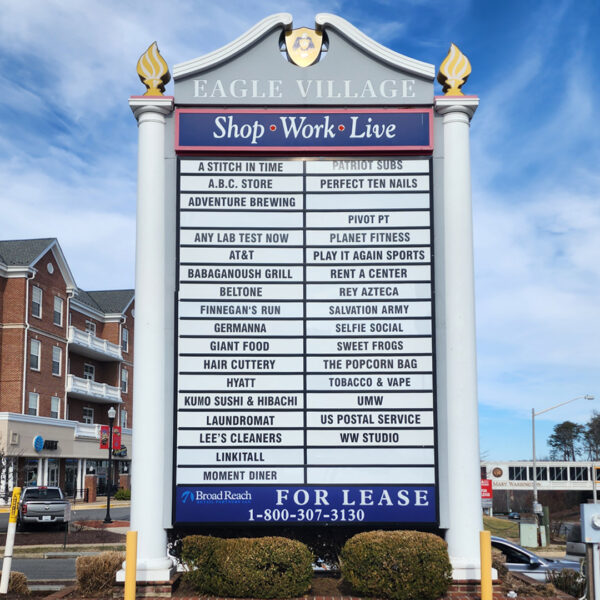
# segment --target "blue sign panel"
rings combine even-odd
[[[379,522],[412,523],[436,521],[436,496],[433,486],[304,487],[290,486],[209,487],[181,486],[176,490],[176,523],[183,523],[239,522],[258,523],[317,523],[346,524],[364,522]]]
[[[190,109],[179,109],[177,113],[176,151],[245,150],[355,150],[430,151],[432,147],[432,109],[344,110],[279,111]]]

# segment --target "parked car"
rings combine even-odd
[[[547,581],[547,574],[552,571],[560,571],[570,569],[580,573],[580,563],[576,561],[561,559],[553,559],[539,556],[528,550],[508,540],[493,536],[491,537],[492,547],[502,552],[506,558],[506,566],[509,571],[521,573],[537,581],[543,582]]]
[[[70,517],[70,504],[59,487],[49,487],[25,487],[20,498],[17,522],[17,528],[22,531],[27,525],[34,524],[38,524],[49,525],[53,524],[65,527]]]
[[[585,557],[586,553],[586,544],[582,541],[581,528],[580,524],[574,524],[567,528],[566,545],[566,554],[568,555]]]
[[[508,519],[512,519],[519,520],[520,518],[520,513],[516,512],[510,512],[508,515]]]

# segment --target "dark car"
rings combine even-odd
[[[518,572],[538,581],[543,582],[547,581],[547,574],[552,571],[558,572],[566,569],[570,569],[580,573],[580,563],[575,561],[542,557],[514,543],[502,538],[491,536],[492,547],[502,552],[506,558],[506,566],[509,571]]]
[[[508,514],[508,518],[511,519],[519,520],[520,518],[520,513],[516,512],[511,512]]]

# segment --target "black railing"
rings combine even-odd
[[[73,492],[67,496],[72,500],[73,503],[81,502],[85,503],[89,501],[89,488],[84,488],[86,489],[73,490]]]

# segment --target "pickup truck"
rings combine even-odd
[[[65,499],[63,492],[59,487],[25,487],[20,498],[17,522],[17,528],[22,531],[27,525],[35,523],[44,524],[55,524],[65,529],[70,518],[71,509],[69,501]]]

